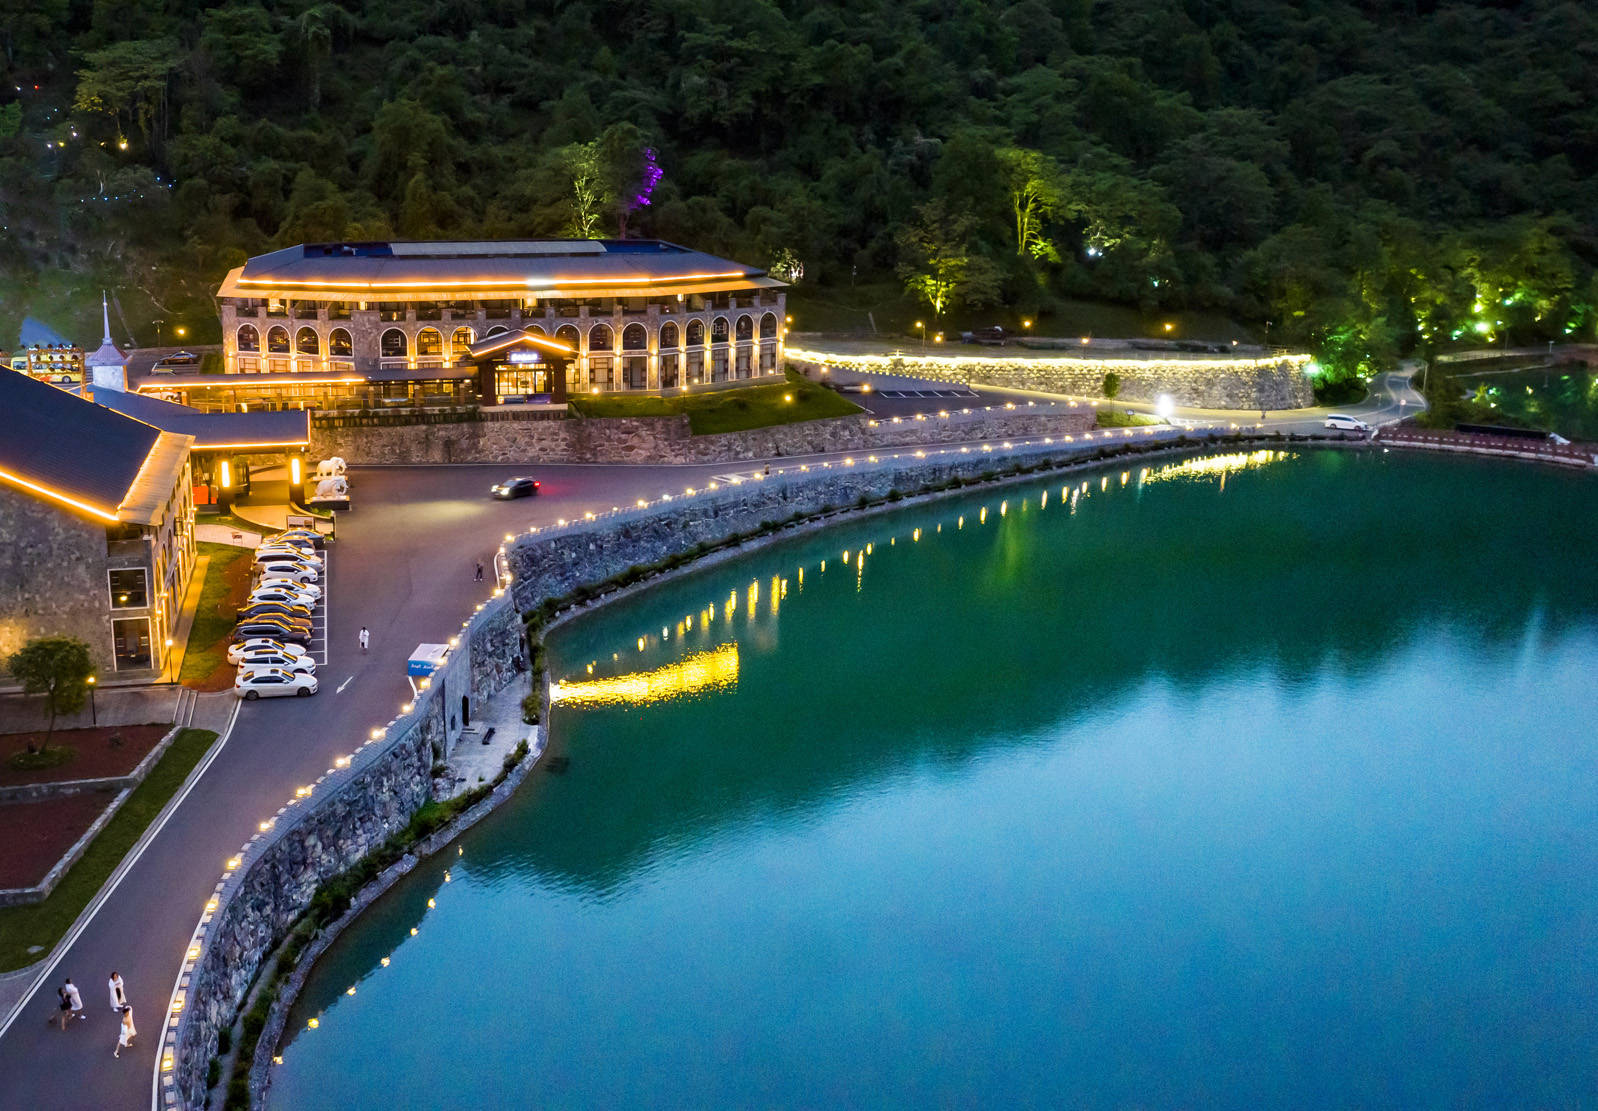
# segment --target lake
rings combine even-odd
[[[1065,476],[857,519],[667,583],[556,630],[548,646],[557,693],[546,760],[508,804],[399,884],[330,949],[297,1003],[269,1099],[278,1108],[849,1106],[1544,1106],[1589,1103],[1598,1087],[1598,718],[1598,480],[1529,466],[1379,453],[1312,451],[1211,456]]]

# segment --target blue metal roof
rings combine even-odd
[[[101,405],[165,431],[194,436],[193,450],[204,450],[224,445],[248,451],[251,447],[278,448],[308,444],[309,438],[309,413],[302,410],[268,411],[237,413],[206,413],[190,407],[139,394],[97,389],[94,400]]]
[[[343,286],[381,293],[383,288],[404,289],[500,286],[536,290],[612,282],[645,284],[670,281],[745,280],[763,277],[764,270],[659,240],[529,240],[525,241],[464,241],[303,244],[248,259],[239,277],[240,292],[248,293],[249,287],[271,288],[304,285],[313,290]]]
[[[162,432],[157,427],[103,407],[18,372],[0,370],[0,471],[113,514],[124,500]]]

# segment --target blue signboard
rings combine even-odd
[[[447,644],[419,644],[407,662],[407,675],[413,677],[429,677],[444,665],[451,648]]]

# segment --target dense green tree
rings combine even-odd
[[[79,639],[67,637],[45,637],[30,640],[6,661],[13,678],[21,682],[25,694],[44,694],[49,717],[45,744],[49,744],[57,714],[75,712],[82,708],[88,696],[88,681],[95,671],[88,646]]]
[[[212,315],[210,294],[229,261],[276,244],[343,235],[657,234],[760,263],[799,263],[812,289],[894,279],[924,206],[937,202],[964,225],[963,250],[1014,305],[1040,310],[1065,297],[1236,314],[1278,341],[1317,346],[1332,374],[1422,344],[1591,338],[1598,243],[1598,72],[1581,45],[1598,40],[1598,8],[1563,0],[1471,0],[1386,6],[1363,0],[1117,0],[855,0],[800,0],[514,3],[329,0],[0,0],[0,223],[0,322],[13,326],[60,268],[95,272],[92,288],[136,272],[148,289],[133,316],[170,304],[197,322]],[[641,205],[646,174],[666,170]]]
[[[999,292],[998,269],[987,259],[972,252],[970,241],[973,220],[968,214],[950,212],[942,201],[935,200],[918,208],[915,218],[903,227],[899,237],[899,272],[908,292],[926,303],[937,317],[941,317],[950,305],[957,302],[977,306],[992,304]]]

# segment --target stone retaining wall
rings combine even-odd
[[[1105,375],[1114,372],[1122,380],[1117,397],[1148,402],[1165,393],[1178,405],[1210,409],[1261,410],[1300,408],[1314,404],[1311,380],[1302,373],[1308,355],[1285,355],[1262,358],[1068,358],[981,356],[927,356],[839,354],[790,348],[789,359],[814,377],[822,366],[967,384],[1022,389],[1092,398],[1102,397]]]
[[[248,843],[216,889],[197,928],[172,998],[176,1019],[167,1025],[160,1050],[163,1106],[200,1107],[204,1102],[207,1065],[217,1050],[217,1033],[230,1025],[263,961],[327,880],[339,875],[408,824],[415,811],[431,797],[431,768],[460,729],[459,700],[465,694],[474,704],[496,692],[525,658],[520,620],[508,594],[493,598],[461,628],[458,647],[415,700],[413,711],[390,722],[378,737],[351,741],[352,753],[310,786],[309,795],[288,801],[275,815],[261,815],[270,825]]]
[[[996,407],[892,423],[861,414],[703,436],[691,435],[688,417],[590,418],[555,421],[484,421],[385,427],[312,427],[312,458],[342,457],[352,465],[446,463],[508,463],[553,462],[686,464],[724,462],[848,451],[863,451],[915,444],[1014,439],[1034,435],[1065,435],[1091,428],[1093,411],[1087,407],[1044,414]]]

